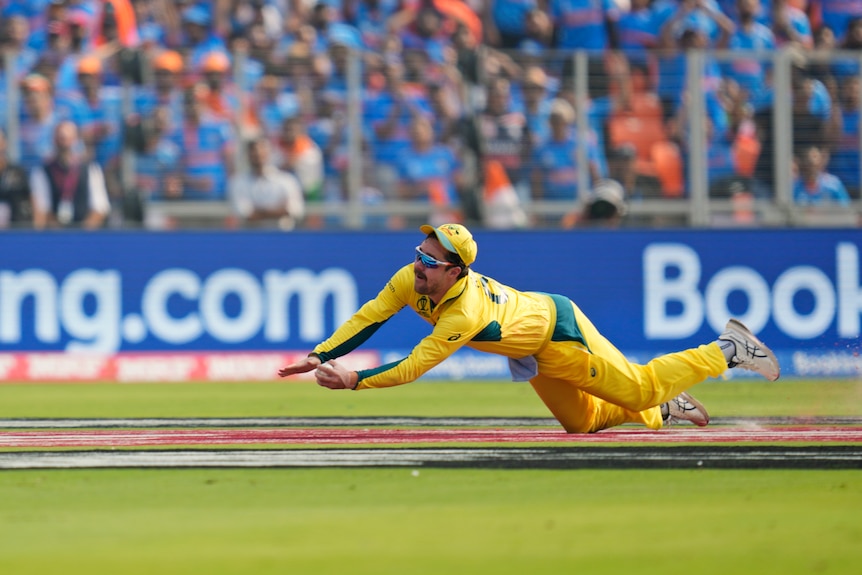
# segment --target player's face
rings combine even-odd
[[[458,273],[457,266],[439,265],[434,268],[424,265],[418,256],[414,261],[414,288],[417,293],[429,296],[433,301],[438,301],[456,281]],[[446,261],[446,251],[436,239],[427,238],[419,245],[422,252],[439,261]]]

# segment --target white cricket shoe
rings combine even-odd
[[[732,359],[727,363],[730,368],[737,367],[758,373],[770,381],[776,381],[780,375],[780,367],[775,354],[750,331],[746,326],[736,319],[729,319],[724,332],[718,338],[719,340],[733,343],[735,349]]]
[[[703,405],[686,392],[683,392],[660,406],[664,426],[668,427],[683,421],[687,421],[702,427],[707,425],[709,421],[709,416]]]

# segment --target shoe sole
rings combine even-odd
[[[689,419],[687,420],[696,425],[700,427],[704,427],[708,425],[710,418],[708,413],[703,404],[686,392],[684,392],[679,395],[696,407],[699,412],[703,415],[704,421],[702,422]]]
[[[775,381],[779,379],[780,375],[780,366],[776,356],[768,346],[767,346],[758,338],[742,323],[735,319],[730,319],[728,323],[728,327],[732,327],[746,336],[745,337],[753,341],[774,365],[776,370],[773,378],[770,375],[762,374],[768,381]]]

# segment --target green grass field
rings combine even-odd
[[[859,471],[694,470],[662,471],[440,470],[378,469],[263,469],[259,470],[140,470],[0,471],[0,575],[202,574],[332,573],[353,575],[390,573],[449,574],[606,573],[670,574],[859,573],[862,557],[862,476]],[[328,416],[549,416],[528,386],[508,383],[420,383],[389,390],[335,393],[309,384],[246,384],[84,385],[0,385],[0,418]],[[716,416],[862,416],[862,382],[806,382],[790,380],[773,384],[712,381],[692,390]]]
[[[126,384],[0,384],[0,418],[187,417],[342,416],[427,416],[550,417],[549,413],[528,384],[503,383],[423,382],[383,390],[345,391],[326,390],[311,383],[269,383]],[[691,392],[706,404],[712,416],[815,416],[862,415],[862,381],[840,380],[827,382],[789,380],[772,383],[753,380],[748,382],[712,381],[697,385]]]
[[[858,472],[598,471],[477,471],[424,470],[416,477],[408,470],[232,470],[7,472],[0,475],[0,572],[11,574],[129,574],[410,573],[553,574],[581,572],[671,574],[858,573],[862,553],[859,511],[862,507],[862,477]]]

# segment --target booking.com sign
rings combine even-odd
[[[97,234],[31,235],[9,233],[0,236],[0,351],[80,351],[99,352],[197,349],[226,350],[307,350],[325,338],[379,290],[400,265],[410,263],[417,233],[338,234],[298,233],[280,235],[192,234],[118,234],[107,241]],[[859,336],[862,301],[859,273],[859,231],[797,231],[774,232],[629,232],[529,233],[477,232],[480,249],[476,269],[520,289],[537,289],[571,296],[621,350],[655,352],[701,344],[721,331],[728,317],[736,317],[784,348],[804,349],[817,340],[818,345],[846,344]],[[407,350],[429,332],[428,324],[406,312],[379,330],[363,348]],[[146,254],[147,258],[129,258],[127,254]],[[56,243],[68,249],[58,255]],[[749,249],[755,239],[758,250]]]
[[[66,350],[109,353],[119,350],[123,343],[136,344],[151,336],[177,347],[195,341],[205,334],[224,343],[242,343],[262,331],[265,339],[271,342],[284,342],[290,338],[290,301],[297,298],[299,336],[303,341],[316,342],[325,338],[334,326],[324,324],[324,308],[328,298],[332,298],[334,320],[339,323],[347,319],[357,308],[357,289],[352,275],[343,269],[331,268],[316,274],[303,268],[287,271],[267,270],[260,279],[242,269],[227,268],[219,270],[205,278],[188,269],[167,269],[154,275],[143,288],[139,313],[124,314],[122,307],[123,279],[119,270],[80,269],[70,273],[60,284],[47,270],[29,269],[20,272],[0,271],[0,344],[18,344],[22,340],[23,310],[25,302],[32,301],[34,337],[41,343],[49,345],[60,341],[63,330],[72,340],[66,346]],[[189,309],[179,316],[170,312],[172,300],[182,300]],[[237,300],[236,314],[227,314],[225,302],[230,298]]]
[[[860,334],[860,313],[862,309],[862,289],[859,284],[859,254],[856,244],[840,242],[835,249],[835,282],[820,268],[808,265],[791,267],[782,272],[771,286],[753,267],[733,266],[721,269],[709,278],[702,277],[701,259],[693,249],[683,244],[654,244],[647,246],[643,253],[645,310],[645,334],[647,338],[681,339],[696,333],[705,319],[713,330],[720,333],[727,319],[735,315],[757,333],[772,319],[780,331],[794,339],[813,339],[825,333],[837,319],[837,333],[840,338],[857,338]],[[744,294],[748,302],[747,309],[742,314],[734,314],[728,307],[728,300],[735,291]],[[811,308],[803,313],[796,308],[794,300],[803,292],[813,301]],[[670,304],[676,304],[676,313],[669,313]],[[705,278],[705,288],[700,288]]]

